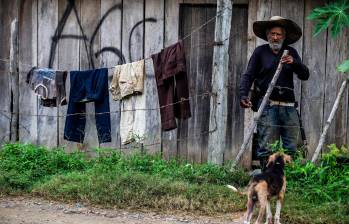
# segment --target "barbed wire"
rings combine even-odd
[[[183,98],[180,100],[176,102],[157,107],[151,108],[142,108],[128,109],[124,109],[106,112],[94,113],[86,113],[88,112],[81,113],[77,113],[62,115],[39,114],[33,114],[18,112],[13,112],[5,110],[0,110],[0,112],[7,113],[7,114],[20,115],[30,116],[39,117],[41,116],[46,117],[65,117],[83,115],[96,115],[111,114],[125,112],[144,111],[158,110],[171,106],[185,102],[198,97],[207,96],[212,96],[216,97],[216,94],[207,91],[187,98]],[[56,107],[52,107],[56,109],[58,108]]]

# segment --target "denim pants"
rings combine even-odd
[[[111,132],[110,111],[109,102],[108,79],[108,69],[106,68],[84,71],[70,71],[70,92],[67,115],[65,124],[64,135],[64,139],[71,141],[82,143],[84,141],[86,118],[86,102],[94,102],[95,108],[95,113],[96,125],[99,143],[111,142]]]
[[[287,106],[273,105],[274,106],[267,105],[264,110],[260,119],[257,125],[258,145],[257,154],[260,158],[262,157],[269,156],[271,153],[270,144],[275,143],[276,140],[281,140],[283,148],[288,151],[286,153],[293,155],[296,151],[298,141],[300,137],[299,118],[295,107],[291,106]]]

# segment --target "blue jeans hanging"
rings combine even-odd
[[[70,71],[70,92],[67,115],[65,124],[64,135],[64,139],[71,141],[82,143],[84,141],[85,131],[84,132],[86,121],[86,102],[94,102],[95,108],[95,113],[96,125],[99,143],[111,142],[111,132],[110,111],[109,102],[108,79],[108,68],[103,68],[101,69],[82,71]]]

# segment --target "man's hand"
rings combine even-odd
[[[240,106],[243,108],[248,108],[252,107],[252,104],[249,98],[245,98],[247,99],[242,99],[240,102]]]
[[[285,64],[283,63],[289,64],[293,64],[294,61],[292,56],[290,55],[286,55],[281,58],[281,63],[282,63]]]

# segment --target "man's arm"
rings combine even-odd
[[[258,70],[260,66],[260,62],[258,58],[258,54],[257,50],[255,50],[252,55],[249,61],[246,71],[242,76],[240,82],[239,95],[240,93],[240,103],[241,107],[246,108],[248,108],[252,106],[252,102],[251,104],[248,94],[249,96],[249,91],[256,76]]]
[[[308,80],[309,76],[309,69],[302,63],[301,59],[298,54],[296,50],[293,49],[292,52],[293,59],[293,63],[291,65],[294,71],[297,75],[300,80]]]

